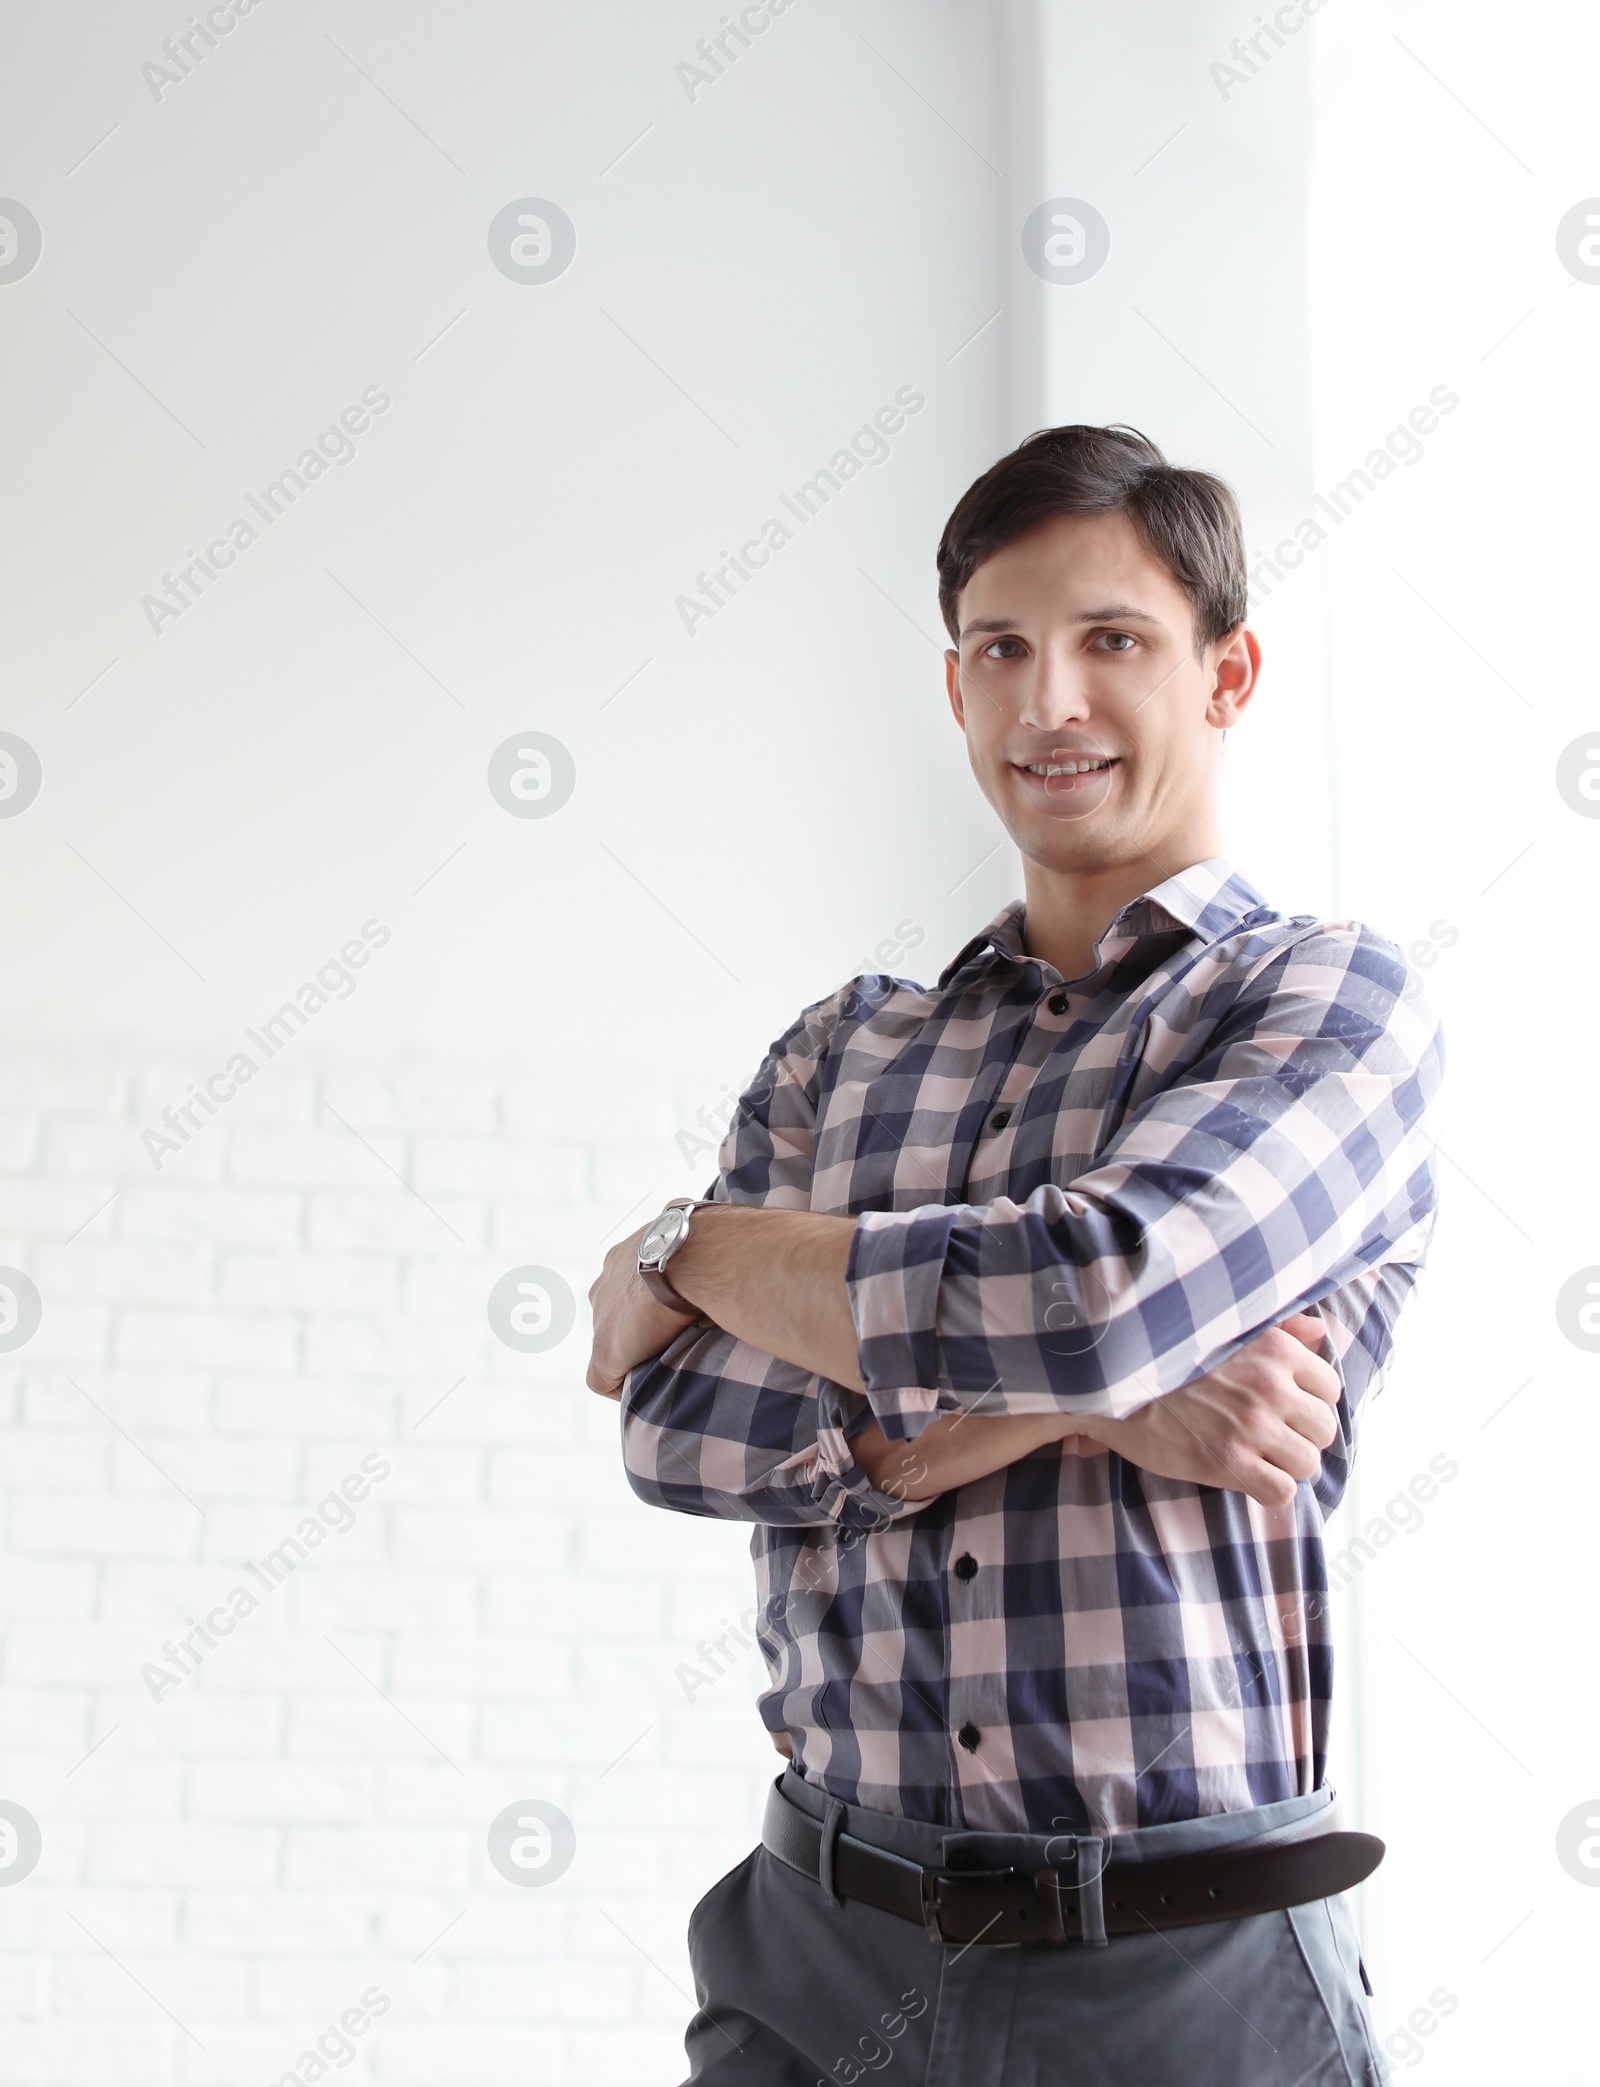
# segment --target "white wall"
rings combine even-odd
[[[1450,1053],[1438,1139],[1444,1206],[1434,1259],[1395,1381],[1366,1434],[1356,1515],[1369,1521],[1441,1452],[1461,1467],[1416,1529],[1383,1548],[1361,1574],[1363,1809],[1393,1846],[1375,1903],[1391,2023],[1446,1984],[1461,2004],[1408,2061],[1450,2081],[1593,2080],[1600,2069],[1593,2010],[1581,2004],[1600,1931],[1600,1870],[1562,1868],[1557,1831],[1577,1807],[1600,1817],[1592,1525],[1586,1477],[1598,1451],[1596,1358],[1561,1333],[1556,1296],[1574,1273],[1597,1262],[1589,1081],[1597,1010],[1590,936],[1600,831],[1557,790],[1558,756],[1595,725],[1591,612],[1597,435],[1592,377],[1599,291],[1569,275],[1557,255],[1557,223],[1596,189],[1591,98],[1597,24],[1574,7],[1449,9],[1384,3],[1329,9],[1319,45],[1310,239],[1317,485],[1325,494],[1438,384],[1461,403],[1317,553],[1329,616],[1339,903],[1427,950]]]
[[[1398,935],[1459,928],[1436,973],[1453,1043],[1445,1230],[1362,1457],[1375,1507],[1440,1449],[1463,1467],[1425,1522],[1359,1576],[1362,1733],[1341,1778],[1396,1849],[1365,1905],[1386,2028],[1447,1982],[1462,2004],[1424,2047],[1431,2078],[1582,2077],[1574,1976],[1595,1908],[1552,1860],[1554,1825],[1600,1779],[1572,1503],[1547,1475],[1593,1454],[1592,1361],[1550,1332],[1555,1285],[1586,1259],[1576,1075],[1593,968],[1574,958],[1594,835],[1550,791],[1554,753],[1585,726],[1584,546],[1576,517],[1551,539],[1594,441],[1580,363],[1589,306],[1551,259],[1553,221],[1589,184],[1558,143],[1577,134],[1583,67],[1497,62],[1494,16],[1342,5],[1224,103],[1208,72],[1253,12],[799,1],[691,103],[674,73],[721,10],[260,6],[157,103],[139,72],[184,19],[142,4],[17,18],[1,182],[45,227],[39,266],[0,291],[14,460],[0,561],[11,672],[4,720],[42,759],[39,801],[4,820],[0,1258],[39,1285],[44,1321],[0,1373],[6,1549],[0,1791],[43,1823],[39,1869],[0,1900],[8,2081],[273,2081],[370,1985],[391,1996],[345,2077],[392,2080],[677,2078],[687,1908],[752,1841],[772,1757],[752,1710],[755,1655],[690,1704],[673,1671],[749,1599],[740,1533],[645,1512],[619,1478],[612,1416],[581,1390],[583,1334],[527,1357],[490,1334],[484,1300],[509,1267],[552,1267],[579,1299],[608,1239],[709,1170],[698,1140],[779,1027],[907,922],[905,969],[931,972],[1016,886],[942,706],[931,551],[949,505],[997,451],[1048,418],[1125,418],[1239,484],[1254,544],[1269,545],[1435,382],[1462,394],[1426,455],[1261,610],[1270,678],[1228,758],[1236,854],[1283,904],[1356,910]],[[373,1452],[393,1473],[199,1672],[152,1703],[138,1669]],[[139,601],[371,384],[394,403],[206,596],[154,635]],[[140,1137],[369,919],[390,929],[355,983],[157,1171]],[[906,384],[928,402],[739,596],[688,635],[674,604]],[[573,1818],[577,1859],[556,1885],[518,1892],[487,1861],[488,1821],[530,1796]],[[486,253],[495,212],[527,195],[553,197],[578,227],[573,266],[543,287],[508,282]],[[1023,220],[1061,194],[1096,204],[1113,249],[1092,281],[1043,284],[1020,257]],[[578,787],[551,819],[510,818],[485,787],[491,751],[530,730],[570,749]],[[1395,563],[1541,707],[1533,719],[1387,575]],[[1552,1098],[1506,1122],[1505,1009]],[[1524,177],[1400,50],[1398,32],[1540,170]],[[1396,1635],[1535,1772],[1528,1780],[1388,1641]],[[1504,778],[1480,816],[1484,734]],[[1540,1923],[1478,1962],[1529,1905]],[[1525,836],[1537,853],[1478,897]]]
[[[1006,129],[984,10],[796,5],[691,102],[674,74],[719,10],[347,7],[334,16],[267,1],[157,104],[139,74],[184,16],[128,7],[17,23],[4,181],[46,228],[40,265],[4,287],[7,395],[24,398],[4,547],[12,729],[41,755],[42,795],[0,831],[12,901],[0,913],[7,992],[0,1256],[39,1285],[44,1323],[5,1366],[4,1788],[43,1825],[39,1868],[0,1900],[7,2082],[276,2080],[372,1984],[392,1999],[346,2076],[401,2081],[674,2079],[690,2002],[683,1926],[696,1896],[752,1843],[774,1756],[754,1715],[755,1657],[690,1703],[673,1671],[751,1599],[742,1533],[647,1514],[621,1480],[613,1414],[582,1390],[582,1331],[545,1356],[514,1354],[490,1334],[484,1300],[509,1267],[552,1266],[580,1299],[607,1240],[667,1193],[707,1179],[706,1133],[773,1033],[907,920],[935,963],[1006,888],[950,889],[993,843],[939,688],[931,549],[953,498],[1014,433],[998,373],[1026,352],[1001,323],[958,352],[1001,302],[1013,234],[997,179],[927,103],[993,156]],[[153,634],[139,602],[371,384],[394,403],[203,599]],[[393,1474],[196,1673],[152,1702],[139,1670],[374,1451]],[[906,385],[927,404],[731,605],[687,635],[673,602]],[[140,1137],[370,919],[391,939],[277,1059],[155,1171]],[[488,1862],[488,1822],[523,1797],[562,1807],[578,1834],[572,1870],[546,1889],[516,1890]],[[490,219],[525,195],[555,198],[579,229],[574,265],[544,287],[509,282],[488,261]],[[510,818],[485,786],[491,751],[530,729],[570,748],[578,789],[555,818]]]

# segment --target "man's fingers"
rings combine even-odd
[[[1317,1396],[1299,1390],[1291,1396],[1282,1415],[1287,1427],[1318,1451],[1326,1450],[1335,1440],[1339,1431],[1339,1424],[1334,1405]]]
[[[586,1374],[586,1384],[591,1391],[613,1400],[620,1399],[622,1385],[601,1372],[592,1362]]]
[[[1293,1501],[1297,1490],[1297,1477],[1279,1465],[1279,1460],[1237,1447],[1229,1449],[1219,1444],[1210,1447],[1209,1454],[1220,1476],[1201,1479],[1202,1483],[1218,1484],[1226,1490],[1243,1493],[1265,1506],[1282,1509]]]
[[[1305,1350],[1292,1359],[1292,1374],[1294,1382],[1300,1389],[1331,1407],[1337,1406],[1342,1390],[1342,1383],[1339,1372],[1324,1359]]]
[[[1334,1407],[1338,1404],[1343,1388],[1339,1371],[1320,1354],[1315,1351],[1322,1346],[1325,1335],[1324,1323],[1315,1314],[1297,1314],[1283,1323],[1281,1330],[1303,1343],[1305,1352],[1293,1354],[1291,1366],[1294,1379],[1301,1388]]]
[[[1243,1490],[1260,1504],[1273,1508],[1287,1507],[1295,1499],[1297,1487],[1293,1478],[1269,1465],[1262,1464],[1250,1473],[1243,1483]]]
[[[1192,1426],[1177,1402],[1167,1406],[1167,1417],[1178,1422],[1200,1456],[1200,1465],[1186,1474],[1193,1482],[1217,1486],[1224,1490],[1242,1492],[1268,1506],[1281,1507],[1294,1497],[1295,1483],[1257,1451],[1238,1440],[1231,1442],[1209,1428],[1201,1431]]]
[[[1306,1437],[1293,1429],[1286,1427],[1278,1438],[1261,1451],[1263,1459],[1296,1480],[1312,1479],[1321,1469],[1321,1453],[1319,1447]]]
[[[1291,1315],[1279,1324],[1281,1329],[1312,1348],[1320,1349],[1326,1337],[1326,1326],[1319,1314],[1307,1311]]]
[[[1296,1497],[1298,1476],[1311,1474],[1293,1474],[1274,1461],[1233,1450],[1213,1457],[1219,1476],[1204,1478],[1200,1482],[1220,1485],[1225,1490],[1244,1493],[1262,1505],[1273,1508],[1287,1507]]]
[[[1233,1361],[1248,1373],[1244,1381],[1259,1386],[1280,1382],[1285,1374],[1302,1388],[1330,1404],[1337,1404],[1343,1386],[1338,1370],[1316,1351],[1323,1341],[1322,1321],[1309,1314],[1298,1314],[1276,1326],[1264,1329]]]

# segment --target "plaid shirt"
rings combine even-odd
[[[1332,1686],[1322,1523],[1345,1489],[1358,1402],[1376,1387],[1432,1228],[1435,1192],[1423,1119],[1442,1070],[1438,1029],[1395,947],[1360,924],[1278,914],[1225,862],[1211,860],[1169,878],[1124,907],[1097,944],[1093,969],[1071,982],[1025,951],[1020,903],[967,944],[933,987],[866,975],[813,1005],[773,1047],[726,1137],[714,1199],[857,1216],[848,1273],[865,1396],[772,1358],[701,1321],[631,1373],[623,1397],[624,1456],[633,1490],[656,1506],[753,1522],[767,1727],[806,1779],[845,1802],[971,1830],[1105,1832],[1258,1805],[1313,1791],[1323,1780]],[[1288,1507],[1146,1473],[1110,1451],[1079,1458],[1055,1444],[930,1501],[906,1501],[872,1487],[849,1445],[874,1416],[891,1438],[912,1438],[940,1412],[1126,1414],[1208,1372],[1264,1328],[1305,1307],[1317,1310],[1343,1387],[1336,1439]]]

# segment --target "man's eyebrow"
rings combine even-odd
[[[1113,621],[1139,621],[1158,628],[1163,627],[1161,619],[1152,613],[1130,604],[1113,603],[1081,612],[1074,620],[1081,623],[1089,623]]]
[[[1078,613],[1072,620],[1082,624],[1135,621],[1157,628],[1164,628],[1160,618],[1131,604],[1112,603],[1094,607]],[[1005,633],[1016,630],[1021,619],[1002,617],[974,619],[963,626],[961,635]]]

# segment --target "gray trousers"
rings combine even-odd
[[[1112,1937],[1106,1947],[936,1945],[914,1924],[854,1900],[835,1904],[821,1888],[759,1847],[703,1897],[690,1918],[689,1944],[700,2006],[685,2037],[694,2087],[846,2087],[881,2078],[887,2087],[1244,2087],[1374,2087],[1386,2077],[1368,2019],[1354,1928],[1344,1899],[1175,1931]],[[1113,1862],[1185,1853],[1234,1841],[1289,1837],[1325,1828],[1331,1790],[1281,1804],[1118,1835]],[[1048,1842],[1037,1836],[958,1833],[848,1807],[843,1831],[927,1864],[1044,1867]],[[828,1807],[821,1794],[787,1770],[784,1795],[820,1820]]]

